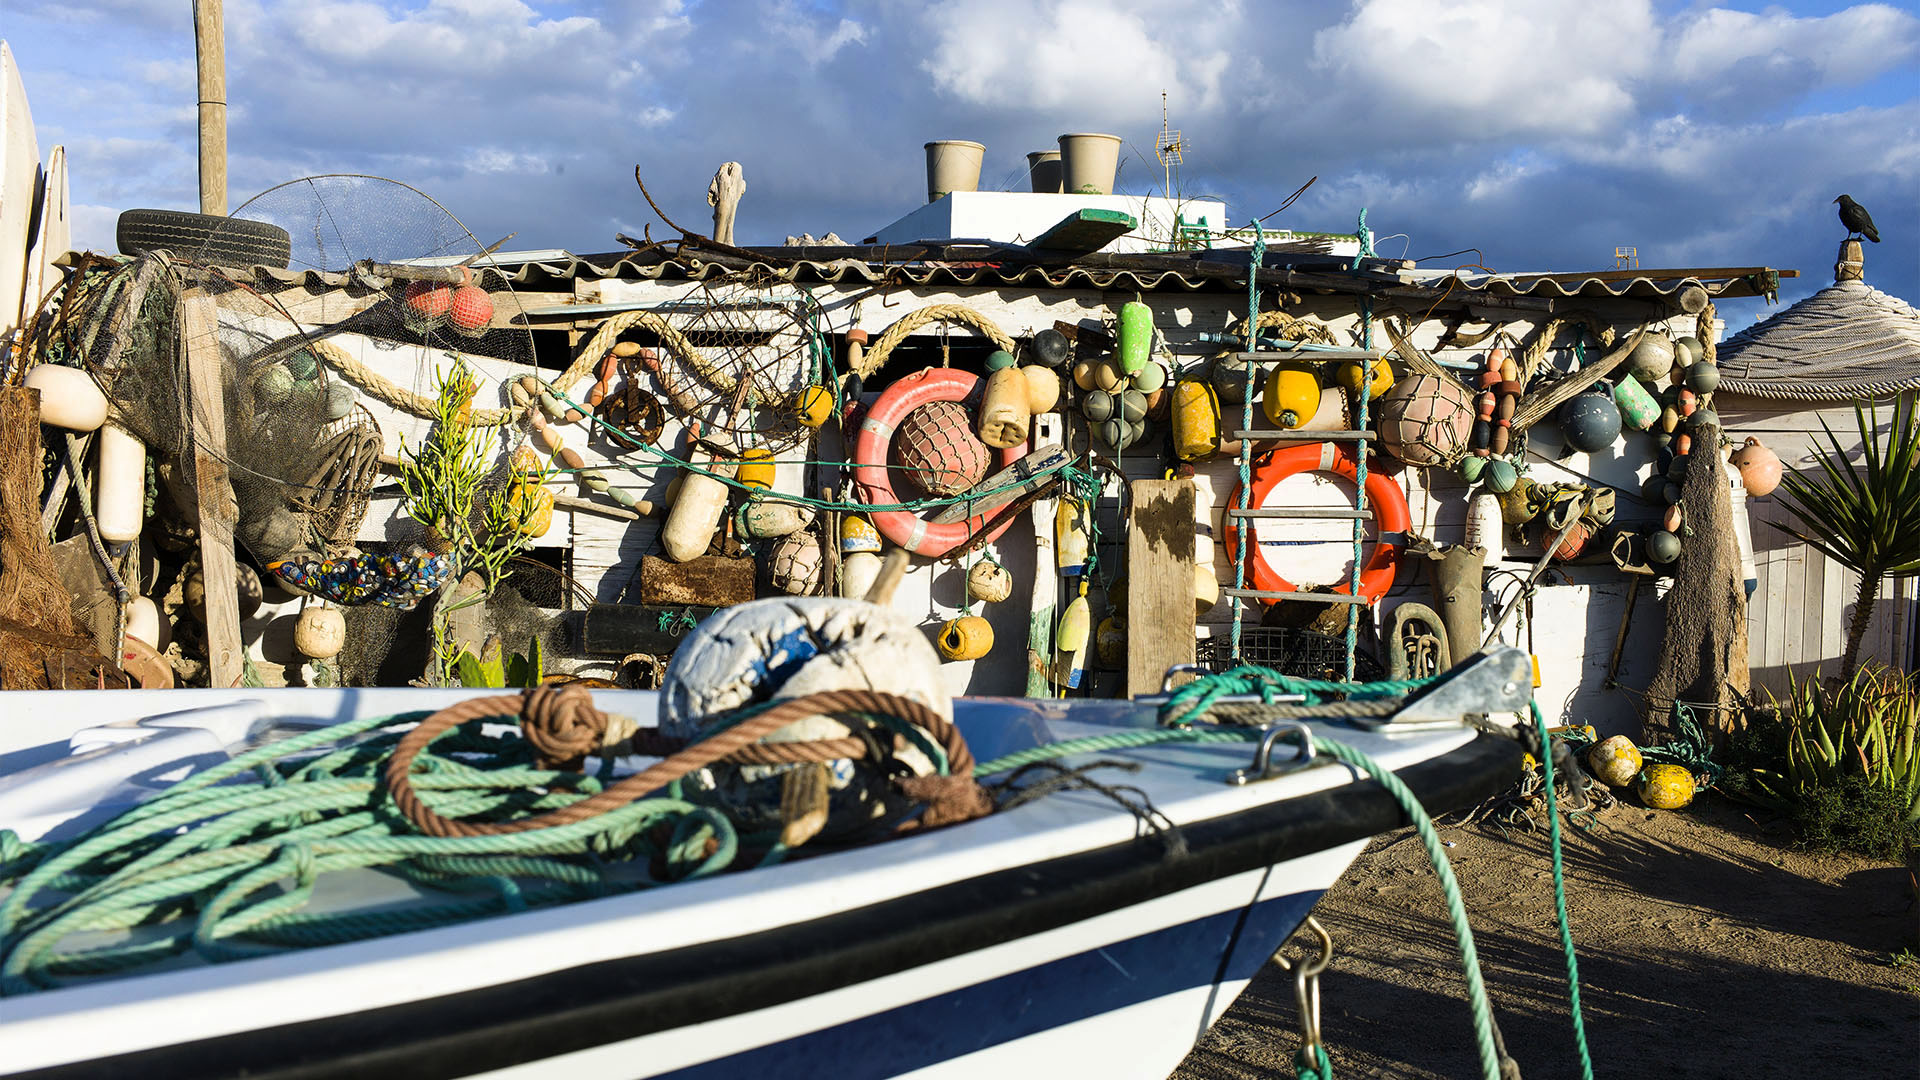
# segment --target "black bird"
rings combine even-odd
[[[1857,234],[1872,242],[1878,243],[1880,239],[1878,231],[1868,211],[1848,195],[1843,194],[1833,201],[1840,205],[1839,215],[1841,223],[1849,229],[1850,235]]]

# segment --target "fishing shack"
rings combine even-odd
[[[38,520],[48,566],[104,664],[143,684],[385,685],[567,678],[655,687],[680,638],[712,611],[765,595],[885,595],[934,639],[952,694],[1125,696],[1156,691],[1172,665],[1226,669],[1243,660],[1330,680],[1432,675],[1498,638],[1528,648],[1549,720],[1631,729],[1670,650],[1663,600],[1692,563],[1742,584],[1758,573],[1739,472],[1725,463],[1748,415],[1717,409],[1718,300],[1771,294],[1786,271],[1751,267],[1496,273],[1381,257],[1364,220],[1344,235],[1230,227],[1221,203],[1064,190],[1041,160],[1032,193],[929,186],[930,202],[855,242],[736,247],[722,170],[711,237],[660,214],[669,239],[628,240],[611,254],[490,250],[420,192],[371,177],[313,177],[258,196],[232,220],[284,234],[284,257],[239,261],[217,227],[197,246],[69,255],[62,280],[18,330],[7,382],[38,387],[49,455]]]

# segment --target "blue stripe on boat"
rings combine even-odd
[[[1173,993],[1218,982],[1251,978],[1310,912],[1322,893],[1308,890],[1149,933],[797,1037],[660,1075],[671,1080],[732,1080],[745,1076],[776,1076],[784,1080],[880,1080]]]

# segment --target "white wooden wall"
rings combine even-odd
[[[1795,540],[1779,527],[1801,528],[1783,504],[1784,488],[1765,498],[1749,500],[1759,584],[1748,612],[1755,690],[1783,691],[1789,668],[1804,676],[1817,668],[1828,674],[1837,673],[1855,608],[1859,576],[1807,545]],[[1728,395],[1717,402],[1719,412],[1737,438],[1753,435],[1774,450],[1788,467],[1817,474],[1819,458],[1832,453],[1823,422],[1855,462],[1862,451],[1857,419],[1851,405],[1805,406]],[[1876,660],[1905,669],[1911,664],[1920,590],[1915,579],[1884,581],[1860,653],[1862,661]],[[1891,421],[1891,410],[1884,401],[1878,408],[1879,431],[1884,435]]]

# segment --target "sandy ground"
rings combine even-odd
[[[1597,1077],[1695,1078],[1920,1077],[1920,963],[1916,934],[1920,921],[1904,868],[1855,858],[1813,856],[1788,850],[1783,825],[1710,798],[1683,812],[1658,813],[1626,803],[1606,811],[1594,831],[1567,830],[1568,893],[1580,963],[1584,1013]],[[1457,951],[1436,879],[1409,831],[1376,840],[1320,904],[1316,913],[1335,938],[1336,959],[1323,979],[1323,1036],[1339,1077],[1454,1078],[1478,1076]],[[1528,1080],[1577,1077],[1544,831],[1504,835],[1487,825],[1446,830],[1497,1018]],[[1290,978],[1271,962],[1175,1073],[1172,1080],[1289,1077],[1299,1037]]]

